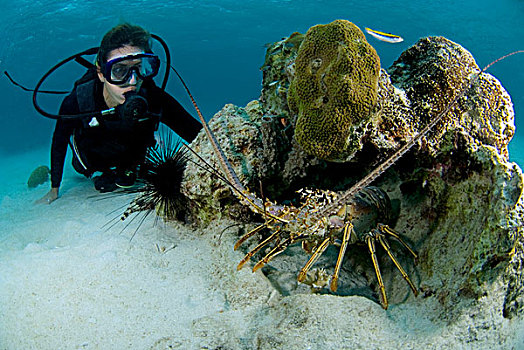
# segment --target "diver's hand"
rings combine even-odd
[[[35,204],[49,204],[56,200],[58,197],[58,187],[54,188],[50,188],[52,189],[45,195],[41,198],[39,200],[35,201]]]

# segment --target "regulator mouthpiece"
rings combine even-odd
[[[134,91],[129,91],[124,94],[125,102],[121,105],[117,107],[117,111],[120,116],[123,120],[136,120],[146,115],[148,111],[148,105],[147,101],[144,97],[139,95]]]

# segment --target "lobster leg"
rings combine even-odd
[[[386,233],[392,236],[400,242],[414,257],[414,259],[417,259],[417,255],[411,248],[408,244],[404,242],[398,233],[392,229],[387,225],[381,224],[379,224],[379,230],[384,233]]]
[[[353,224],[350,222],[344,226],[343,238],[338,257],[335,267],[334,273],[331,281],[330,288],[331,292],[336,292],[337,288],[339,274],[345,253],[347,247],[349,242],[350,236],[353,230]]]
[[[412,282],[409,278],[407,274],[395,257],[391,251],[391,250],[387,241],[383,235],[379,233],[378,238],[378,239],[382,246],[385,250],[403,277],[409,285],[413,292],[416,297],[418,294],[418,292],[416,288]]]
[[[384,309],[388,309],[388,303],[384,285],[381,274],[376,255],[375,246],[375,237],[370,234],[366,237],[366,241],[370,253],[377,278],[380,291],[380,296],[381,304]]]
[[[305,280],[307,273],[311,267],[318,259],[323,253],[328,246],[329,246],[330,238],[328,237],[320,244],[311,256],[307,263],[304,266],[299,273],[297,280],[302,283]]]
[[[287,238],[276,246],[261,260],[253,267],[253,272],[254,272],[261,268],[266,264],[275,256],[281,253],[291,244],[296,241],[296,239],[288,238]]]
[[[280,232],[280,229],[274,232],[268,237],[260,243],[252,250],[248,253],[245,256],[240,262],[237,266],[237,270],[240,270],[246,262],[248,262],[254,254],[256,254],[259,250],[272,241],[276,238],[278,237],[278,233]],[[261,227],[262,227],[263,229],[264,225],[262,225],[254,229],[256,230]],[[248,236],[251,232],[247,234]],[[241,239],[245,237],[245,236],[241,238]]]
[[[254,235],[263,229],[267,227],[269,223],[265,223],[258,226],[244,235],[236,242],[234,246],[234,250],[237,250],[241,244]]]

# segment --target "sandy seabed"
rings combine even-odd
[[[34,205],[33,201],[47,193],[49,183],[30,191],[26,185],[29,173],[48,159],[47,151],[42,150],[27,155],[0,159],[2,172],[0,182],[0,349],[349,349],[524,349],[524,322],[520,319],[504,320],[496,306],[501,295],[486,296],[451,322],[438,321],[439,306],[436,300],[419,298],[407,305],[393,305],[386,312],[377,303],[359,296],[304,295],[282,296],[261,273],[251,273],[247,268],[237,272],[235,268],[242,254],[231,249],[237,235],[228,222],[218,222],[202,231],[176,223],[167,225],[149,216],[134,237],[135,223],[127,227],[118,221],[110,228],[106,224],[119,216],[132,197],[97,194],[90,181],[75,174],[67,164],[60,199],[50,205]]]

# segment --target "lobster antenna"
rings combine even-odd
[[[493,65],[515,54],[524,53],[524,50],[518,50],[504,55],[493,61],[483,68],[479,73],[475,75],[471,82],[466,83],[466,85],[456,97],[430,122],[423,128],[417,136],[403,146],[387,159],[375,169],[354,185],[340,196],[338,201],[324,207],[324,208],[320,214],[320,216],[338,209],[338,203],[344,203],[350,198],[372,183],[377,178],[387,170],[425,136],[426,136],[431,129],[444,118],[457,101],[464,96],[470,86],[474,84],[479,78],[482,73],[483,73]]]
[[[215,154],[218,158],[222,168],[226,176],[229,181],[238,192],[243,193],[247,192],[247,191],[238,178],[236,174],[215,137],[213,133],[210,129],[192,95],[189,89],[180,74],[176,70],[173,66],[169,66],[173,70],[180,80],[184,88],[189,96],[202,124],[206,134],[212,145]]]
[[[198,160],[203,163],[201,164],[198,162],[191,162],[203,170],[216,177],[228,185],[232,187],[233,190],[238,192],[241,196],[242,195],[244,194],[240,191],[225,177],[214,167],[188,145],[184,143],[184,145],[194,156],[198,158]]]
[[[170,66],[180,80],[190,98],[202,124],[208,138],[212,144],[215,155],[217,156],[226,176],[219,176],[219,179],[221,179],[231,186],[234,191],[245,201],[262,212],[263,212],[265,218],[270,218],[277,221],[286,223],[287,220],[266,211],[264,202],[249,194],[246,188],[243,186],[231,165],[227,159],[213,133],[210,129],[192,95],[180,74],[176,70],[173,66]],[[208,166],[213,169],[205,160],[187,145],[186,146],[189,150]]]

